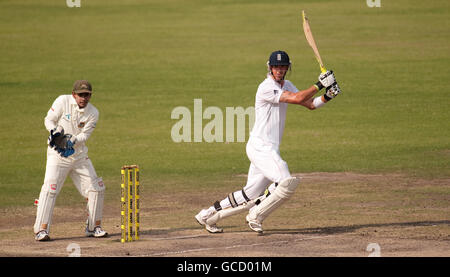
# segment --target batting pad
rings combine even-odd
[[[263,198],[265,197],[264,195],[257,198],[248,202],[246,202],[236,207],[231,207],[224,209],[221,210],[217,212],[212,216],[206,220],[206,224],[209,225],[213,225],[217,223],[218,221],[222,219],[230,216],[235,215],[244,211],[250,210],[257,203]]]
[[[261,223],[263,222],[265,218],[287,200],[294,192],[300,182],[300,178],[290,177],[280,182],[279,184],[273,192],[257,206],[250,210],[249,215],[249,219],[256,220]]]

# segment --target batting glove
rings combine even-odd
[[[336,81],[334,84],[328,87],[327,87],[325,95],[324,93],[324,98],[328,101],[332,99],[338,95],[341,91]]]
[[[319,81],[323,87],[327,88],[333,85],[336,81],[334,74],[332,70],[330,70],[323,73],[321,73],[318,78],[319,80]]]

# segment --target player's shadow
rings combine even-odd
[[[155,229],[157,228],[145,230],[141,231],[141,234],[146,235],[151,235],[149,236],[156,235],[167,235],[171,233],[173,233],[190,230],[196,230],[203,229],[200,227],[185,227],[183,228],[179,227],[181,228],[177,228],[159,229]]]
[[[439,221],[427,221],[405,222],[386,223],[372,224],[363,224],[343,226],[318,227],[316,228],[292,229],[268,229],[264,231],[265,235],[276,234],[313,234],[328,235],[346,233],[350,233],[355,231],[359,229],[367,228],[388,227],[392,227],[399,226],[397,227],[418,226],[450,225],[450,220],[441,220]]]
[[[427,221],[405,222],[384,223],[374,224],[362,224],[343,226],[317,227],[309,228],[301,228],[291,229],[287,228],[279,229],[264,229],[264,236],[267,236],[279,234],[300,234],[309,235],[313,234],[318,235],[328,235],[348,233],[354,232],[359,229],[367,228],[396,227],[419,226],[450,225],[450,220],[442,220],[438,221]],[[140,235],[145,239],[151,237],[156,240],[161,239],[171,239],[165,236],[174,233],[190,230],[199,230],[199,227],[186,227],[184,228],[152,229],[141,230]],[[88,238],[84,236],[66,237],[60,237],[52,238],[52,241],[59,241],[79,239],[112,239],[120,242],[121,234],[120,232],[116,232],[112,233],[109,233],[108,237],[104,238]],[[199,238],[211,236],[217,236],[217,234],[210,234],[205,231],[203,234],[183,235],[176,236],[177,239],[190,238],[198,237]],[[228,230],[227,233],[242,233],[242,230]],[[221,226],[227,229],[238,227],[239,226]],[[246,232],[254,232],[247,228]]]

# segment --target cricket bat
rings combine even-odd
[[[304,10],[302,10],[303,26],[304,33],[307,41],[313,50],[315,56],[319,64],[321,72],[323,73],[327,71],[324,66],[319,52],[310,28],[309,21],[306,15]]]

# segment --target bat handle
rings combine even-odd
[[[324,73],[328,71],[322,66],[320,66],[321,72]]]

